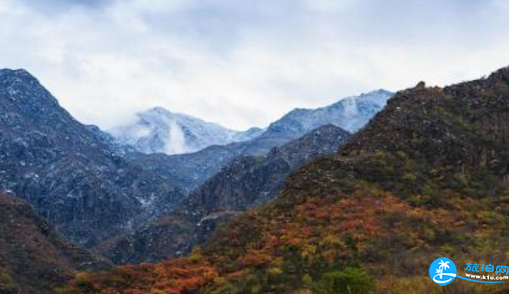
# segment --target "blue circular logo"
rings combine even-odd
[[[450,283],[455,279],[457,272],[456,266],[453,261],[444,257],[442,257],[435,260],[431,265],[429,271],[430,276],[433,281],[439,285],[444,286]]]

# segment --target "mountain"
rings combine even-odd
[[[393,93],[383,90],[377,90],[366,94],[345,98],[329,106],[315,109],[295,109],[270,125],[267,130],[258,128],[251,128],[243,132],[234,131],[213,123],[206,122],[200,119],[184,114],[172,112],[160,107],[153,108],[146,111],[137,113],[134,122],[110,130],[117,144],[131,146],[137,151],[145,154],[164,153],[169,155],[176,154],[192,153],[213,145],[225,145],[236,142],[249,141],[263,135],[267,138],[280,137],[287,139],[295,139],[322,125],[331,124],[341,127],[351,132],[355,132],[360,128],[375,114],[382,108]],[[263,153],[278,145],[273,144],[268,148],[253,152]]]
[[[165,176],[187,193],[193,191],[218,172],[231,161],[238,156],[265,156],[271,149],[286,144],[293,138],[276,136],[260,136],[251,140],[242,142],[233,143],[226,145],[214,145],[194,153],[174,155],[170,156],[162,153],[150,154],[146,154],[138,152],[129,152],[123,157],[131,162],[157,174]]]
[[[267,202],[282,188],[285,178],[294,170],[304,163],[318,157],[332,154],[351,137],[350,133],[334,125],[324,125],[299,138],[280,147],[273,148],[265,157],[243,156],[235,158],[232,162],[207,181],[196,191],[186,198],[178,208],[178,212],[200,220],[209,215],[217,213],[242,211]]]
[[[376,116],[333,156],[312,161],[290,175],[283,190],[271,204],[234,218],[229,225],[217,230],[203,247],[197,248],[187,257],[147,266],[118,267],[114,272],[96,274],[79,285],[75,282],[70,285],[79,294],[83,286],[96,288],[95,293],[128,292],[156,290],[177,293],[435,293],[440,292],[429,276],[429,266],[437,257],[446,256],[458,265],[458,274],[464,276],[464,266],[467,262],[500,265],[507,264],[509,208],[508,194],[509,188],[509,68],[502,68],[486,78],[445,87],[427,87],[421,82],[414,88],[398,92]],[[508,293],[508,284],[483,285],[458,281],[447,286],[447,293]],[[115,288],[107,287],[113,278],[117,282]],[[124,283],[127,273],[138,273],[129,277],[129,283]]]
[[[167,208],[179,202],[183,197],[183,192],[166,177],[148,170],[115,153],[110,146],[100,139],[90,126],[86,126],[76,121],[38,81],[25,70],[0,70],[0,191],[13,195],[19,195],[35,206],[35,211],[57,226],[57,230],[72,240],[87,246],[91,246],[113,235],[124,233],[157,217]]]
[[[71,279],[76,270],[95,269],[105,269],[111,266],[103,259],[90,253],[67,241],[55,231],[49,223],[34,213],[30,205],[18,198],[0,195],[0,293],[25,294],[51,293],[54,286],[62,285]]]
[[[248,141],[253,139],[261,135],[266,130],[261,128],[256,127],[252,127],[245,131],[239,132],[237,132],[233,137],[233,142],[237,142]]]
[[[321,125],[342,124],[356,130],[383,108],[388,98],[394,94],[383,90],[377,90],[369,93],[343,99],[329,106],[312,110],[294,110],[269,126],[267,130],[253,139],[223,146],[211,146],[195,153],[176,155],[131,153],[127,156],[132,160],[159,174],[163,174],[177,182],[190,195],[182,206],[175,209],[166,210],[165,217],[124,236],[119,236],[100,245],[97,250],[118,263],[127,263],[159,260],[188,252],[193,244],[202,242],[215,228],[219,221],[228,220],[230,216],[253,206],[271,199],[280,188],[285,177],[300,164],[312,158],[332,152],[342,143],[347,136],[332,125],[320,129]],[[315,126],[319,128],[301,140],[297,140],[309,129]],[[194,212],[194,217],[190,214],[174,216],[176,211]],[[268,159],[256,158],[267,155]],[[287,147],[276,148],[288,143]],[[227,211],[232,206],[236,207],[231,211]]]
[[[93,137],[99,142],[108,147],[115,152],[120,155],[124,155],[136,152],[136,149],[132,146],[120,143],[114,136],[107,132],[102,130],[98,126],[94,125],[85,125],[85,126]]]
[[[169,155],[195,152],[212,145],[225,145],[234,142],[248,140],[258,136],[263,130],[254,127],[245,132],[234,131],[213,123],[207,122],[197,118],[184,114],[172,112],[160,107],[156,107],[142,112],[136,113],[136,117],[135,121],[127,125],[114,128],[110,132],[119,144],[131,146],[136,150],[142,153],[148,154],[155,153],[164,153]]]
[[[189,192],[199,187],[206,180],[218,172],[233,159],[238,156],[265,156],[272,148],[281,146],[304,135],[312,130],[324,125],[331,124],[350,131],[356,131],[365,124],[379,111],[383,108],[387,100],[394,94],[384,90],[379,90],[356,96],[342,99],[332,105],[315,109],[295,109],[270,125],[266,130],[256,129],[251,129],[245,132],[254,138],[245,141],[232,143],[225,145],[214,145],[193,153],[168,156],[164,154],[147,154],[136,152],[128,152],[127,157],[137,164],[170,178],[183,189]]]
[[[378,112],[384,107],[387,101],[393,94],[385,90],[377,90],[358,96],[354,96],[345,98],[331,105],[325,107],[314,109],[295,109],[270,125],[263,136],[286,136],[294,138],[326,124],[332,124],[340,127],[352,133],[356,132],[362,127]]]
[[[226,221],[232,216],[240,213],[250,208],[257,207],[270,201],[281,189],[288,174],[297,168],[305,162],[318,157],[332,154],[351,137],[349,133],[334,125],[325,125],[314,130],[304,136],[281,147],[273,148],[266,157],[243,156],[236,158],[218,173],[208,180],[196,191],[192,193],[175,209],[171,215],[164,217],[147,226],[125,236],[110,240],[98,247],[98,252],[108,257],[117,263],[136,263],[150,261],[152,262],[188,253],[194,244],[202,244],[219,223]]]

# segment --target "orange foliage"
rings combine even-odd
[[[257,267],[269,264],[272,258],[270,255],[262,253],[256,252],[251,252],[240,258],[240,263],[242,266],[249,267]]]
[[[112,294],[130,294],[153,293],[177,294],[186,293],[204,286],[214,281],[219,275],[216,268],[207,263],[199,263],[193,262],[186,258],[182,258],[167,261],[156,265],[149,265],[127,266],[119,267],[109,273],[100,273],[93,276],[86,275],[82,275],[80,280],[75,280],[73,287],[82,291],[81,293]]]

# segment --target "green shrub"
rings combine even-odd
[[[361,269],[357,268],[348,268],[343,271],[337,271],[324,274],[320,280],[319,287],[322,293],[333,294],[365,294],[374,293],[376,289],[376,283],[374,278]]]
[[[0,285],[9,285],[13,284],[13,280],[11,276],[7,273],[0,270]]]

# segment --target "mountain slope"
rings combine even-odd
[[[89,253],[66,240],[55,232],[51,225],[33,212],[30,206],[20,199],[0,194],[0,277],[0,293],[50,293],[54,286],[63,284],[71,278],[76,269],[82,270],[104,268],[109,266],[106,261]]]
[[[442,88],[426,88],[422,82],[415,88],[399,92],[390,100],[385,109],[343,147],[336,156],[317,160],[304,166],[290,176],[284,190],[271,205],[235,218],[230,225],[218,231],[201,250],[195,250],[191,256],[171,268],[199,268],[206,265],[217,278],[207,280],[204,275],[194,271],[194,288],[190,289],[181,276],[149,271],[130,280],[128,285],[115,288],[124,293],[137,290],[146,291],[150,289],[171,290],[175,293],[344,293],[438,293],[437,286],[429,278],[429,264],[439,256],[447,256],[460,265],[470,262],[504,265],[509,262],[506,252],[509,248],[508,233],[509,154],[506,147],[509,142],[509,68],[504,68],[483,79]],[[459,282],[447,286],[447,293],[484,293],[508,290],[507,284],[483,285]],[[138,267],[116,268],[115,273],[97,275],[86,283],[103,290],[108,280]],[[167,269],[169,261],[154,266]],[[464,276],[463,267],[458,267],[460,275]],[[166,286],[163,281],[169,282],[172,287]]]
[[[164,153],[169,155],[195,152],[212,145],[225,145],[237,141],[252,139],[261,133],[260,129],[254,128],[244,132],[240,132],[231,130],[214,123],[206,122],[200,119],[184,114],[171,112],[161,107],[157,107],[136,114],[136,119],[132,124],[115,128],[110,131],[115,137],[117,142],[124,145],[131,146],[139,152],[148,154],[155,153]]]
[[[21,195],[35,207],[36,211],[56,225],[59,231],[71,239],[85,245],[90,246],[113,235],[123,233],[156,217],[160,211],[180,201],[183,194],[167,177],[148,171],[118,155],[106,144],[97,138],[90,128],[81,124],[59,105],[56,99],[32,76],[24,70],[0,70],[0,190],[13,195]]]
[[[184,200],[177,210],[181,213],[185,212],[189,217],[201,219],[212,213],[242,211],[270,200],[281,188],[287,175],[304,163],[314,158],[331,154],[347,141],[351,135],[342,129],[333,125],[324,125],[303,136],[280,147],[273,148],[265,157],[246,156],[237,158],[210,179],[196,191]]]
[[[158,220],[152,224],[122,238],[116,238],[105,243],[99,248],[99,252],[110,258],[117,263],[136,263],[150,261],[157,261],[174,256],[186,253],[196,244],[203,243],[219,223],[226,221],[232,216],[253,207],[257,207],[271,200],[283,186],[286,176],[305,162],[317,157],[333,154],[351,135],[337,126],[327,125],[321,127],[298,139],[277,148],[273,148],[266,157],[239,157],[235,159],[184,200],[182,204],[175,209],[171,215]]]

